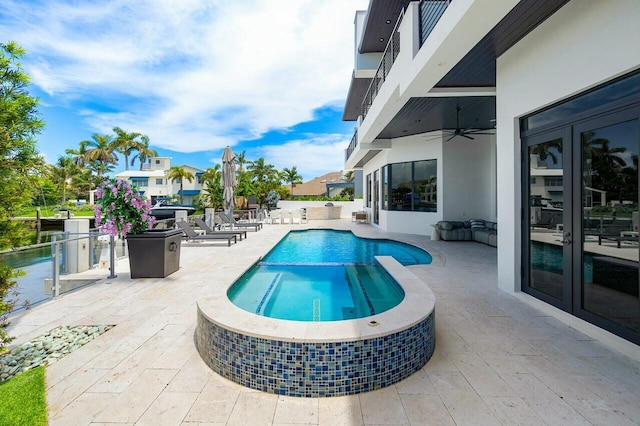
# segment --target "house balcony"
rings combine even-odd
[[[350,168],[361,166],[364,158],[374,155],[366,149],[379,150],[376,141],[390,139],[444,129],[456,129],[456,107],[461,99],[466,99],[461,106],[472,123],[481,123],[483,128],[492,128],[490,120],[495,118],[495,56],[487,60],[488,66],[473,74],[473,69],[464,61],[469,55],[516,5],[518,1],[491,2],[486,0],[454,1],[449,0],[427,1],[411,1],[398,17],[396,27],[390,37],[375,74],[361,100],[357,141],[349,152],[345,167]],[[411,120],[406,119],[412,114]]]

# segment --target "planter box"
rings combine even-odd
[[[180,250],[182,235],[182,230],[150,230],[141,234],[129,235],[127,237],[131,278],[163,278],[171,274],[179,269]]]

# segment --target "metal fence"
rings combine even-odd
[[[356,129],[349,145],[345,153],[345,162],[349,158],[357,146],[358,142],[358,134],[357,129]]]
[[[361,107],[363,120],[365,118],[371,106],[388,75],[400,51],[400,34],[398,31],[399,26],[404,16],[404,9],[399,16],[386,46],[380,63],[365,95]]]
[[[420,37],[420,46],[422,46],[445,11],[450,4],[452,0],[422,0],[419,7],[420,13],[419,25]]]
[[[89,233],[73,234],[62,232],[52,233],[51,242],[15,248],[0,253],[0,262],[7,265],[17,272],[15,292],[8,298],[15,301],[14,311],[22,309],[96,282],[102,279],[115,277],[115,263],[118,258],[127,256],[126,243],[122,240],[92,229]]]

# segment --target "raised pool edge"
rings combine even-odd
[[[196,345],[201,357],[213,371],[234,382],[252,389],[275,394],[298,397],[325,397],[349,395],[376,390],[396,383],[420,370],[432,356],[435,348],[435,298],[427,285],[390,257],[378,257],[379,261],[404,289],[406,296],[402,303],[393,309],[372,317],[329,323],[309,323],[296,329],[308,328],[306,336],[292,334],[288,331],[291,321],[275,320],[254,315],[238,309],[235,313],[240,317],[231,321],[226,314],[217,319],[215,313],[220,311],[220,297],[214,307],[199,303],[196,336]],[[251,330],[243,331],[241,324],[247,324],[247,314],[252,322]],[[265,324],[264,333],[260,332],[261,322]],[[370,321],[375,321],[381,326],[371,326]],[[236,307],[227,299],[229,307]]]

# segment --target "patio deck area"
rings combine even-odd
[[[625,425],[640,424],[640,362],[624,356],[518,298],[498,290],[496,282],[496,249],[478,243],[431,241],[426,237],[381,233],[371,226],[342,219],[298,225],[268,225],[232,247],[195,243],[182,244],[181,270],[164,279],[129,279],[127,259],[117,265],[118,278],[103,281],[35,307],[12,318],[9,334],[16,337],[12,346],[24,343],[59,325],[114,324],[114,328],[45,369],[50,425],[285,425],[292,424],[351,425],[461,425],[474,424]],[[267,394],[239,386],[213,373],[203,362],[195,349],[196,301],[206,298],[213,286],[226,287],[290,230],[308,228],[353,229],[357,235],[389,237],[421,246],[433,254],[434,264],[409,267],[436,295],[436,353],[422,370],[397,384],[378,391],[345,397],[304,399]]]

